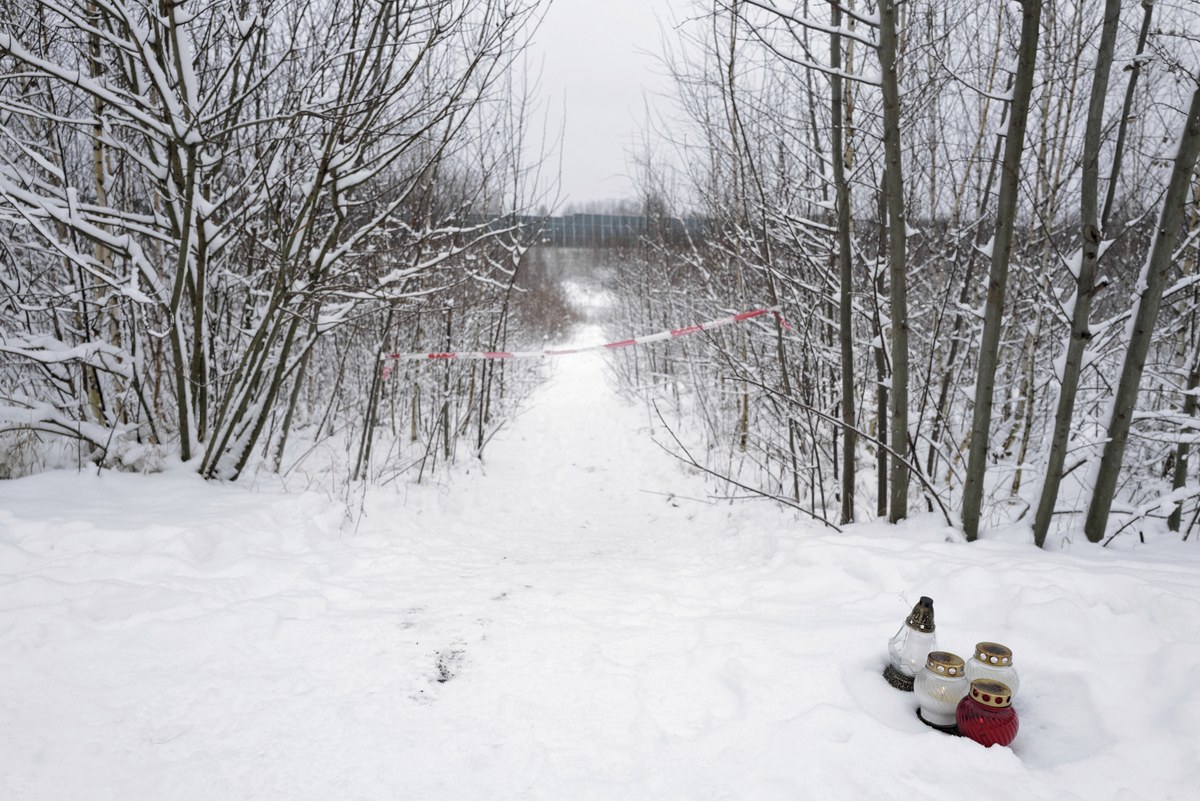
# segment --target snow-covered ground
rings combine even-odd
[[[152,476],[58,472],[0,484],[0,799],[7,801],[258,801],[582,799],[908,799],[923,797],[1037,799],[1198,799],[1200,790],[1200,544],[1166,542],[1119,552],[1081,545],[1053,553],[997,538],[966,546],[927,516],[897,528],[871,523],[837,534],[757,504],[710,504],[701,477],[687,474],[652,442],[647,414],[620,402],[607,386],[602,353],[560,360],[521,418],[495,442],[485,461],[433,486],[373,489],[348,517],[343,503],[316,491],[289,493],[261,478],[255,486],[205,483],[183,468]],[[888,640],[920,594],[934,597],[941,646],[965,656],[979,639],[1012,646],[1022,673],[1020,733],[1012,748],[986,748],[927,729],[916,717],[914,697],[892,690],[880,676]]]

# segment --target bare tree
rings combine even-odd
[[[963,525],[968,542],[978,537],[980,513],[989,454],[988,450],[1005,294],[1009,267],[1027,120],[1034,79],[1042,0],[1021,0],[1022,12],[1021,34],[998,195],[996,229],[991,245],[991,261],[977,374],[972,431],[962,510]]]
[[[1066,456],[1084,352],[1091,338],[1089,327],[1091,305],[1103,231],[1100,225],[1098,204],[1099,163],[1104,111],[1120,13],[1120,0],[1106,0],[1102,30],[1096,55],[1084,138],[1080,195],[1081,246],[1078,256],[1073,297],[1067,306],[1071,308],[1069,336],[1064,356],[1052,439],[1042,488],[1034,522],[1034,541],[1040,548],[1044,545],[1056,502]]]
[[[1173,166],[1151,248],[1138,282],[1139,291],[1135,300],[1129,339],[1107,426],[1107,434],[1084,527],[1088,540],[1098,543],[1104,537],[1132,424],[1143,372],[1160,308],[1167,277],[1184,216],[1185,203],[1200,149],[1200,74],[1198,74],[1188,113],[1173,161]]]
[[[897,456],[908,453],[908,371],[909,361],[906,239],[907,235],[900,130],[900,102],[897,52],[896,1],[880,0],[878,57],[880,62],[883,101],[884,195],[887,212],[891,343],[891,452]],[[891,460],[889,521],[894,522],[907,517],[909,473],[907,463],[898,457]]]
[[[831,143],[837,224],[837,244],[839,284],[839,329],[841,384],[842,447],[841,524],[853,522],[856,473],[856,446],[855,369],[853,353],[854,339],[852,312],[853,308],[853,271],[852,264],[850,191],[845,172],[850,160],[851,146],[845,139],[846,119],[845,89],[842,74],[842,36],[834,31],[831,35],[831,68],[832,130]],[[840,4],[832,1],[832,27],[836,31],[841,27],[842,16]]]

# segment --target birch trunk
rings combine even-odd
[[[878,55],[880,60],[883,101],[883,120],[885,163],[884,191],[888,214],[888,238],[892,356],[891,394],[891,448],[897,458],[891,460],[891,478],[889,522],[894,522],[907,517],[908,471],[904,456],[908,451],[908,342],[906,248],[906,221],[900,135],[900,100],[898,91],[896,0],[881,0]]]
[[[841,35],[834,33],[831,38],[832,96],[832,160],[836,196],[837,240],[840,288],[839,297],[839,332],[841,364],[842,469],[841,482],[841,524],[851,523],[854,518],[855,473],[855,454],[856,450],[852,310],[852,275],[849,189],[845,173],[848,150],[844,138],[843,81],[840,74],[842,58],[841,51]],[[832,27],[836,30],[841,24],[841,8],[838,2],[832,2]]]
[[[1044,546],[1059,490],[1065,460],[1084,353],[1091,338],[1089,318],[1102,234],[1099,224],[1097,202],[1101,137],[1105,104],[1120,13],[1120,0],[1106,0],[1103,25],[1095,66],[1084,139],[1081,191],[1081,248],[1069,337],[1065,353],[1053,432],[1044,481],[1034,521],[1034,541],[1039,548]],[[1114,159],[1119,161],[1119,150]]]
[[[1190,446],[1187,440],[1188,424],[1186,419],[1181,428],[1181,440],[1176,447],[1172,489],[1177,490],[1186,486],[1189,464]],[[1192,418],[1196,415],[1198,404],[1197,390],[1200,386],[1200,347],[1197,347],[1192,355],[1192,365],[1186,385],[1187,392],[1181,412],[1185,418]],[[1179,531],[1182,517],[1182,504],[1178,504],[1167,520],[1170,531]],[[1196,427],[1192,425],[1191,430],[1195,431]]]
[[[998,194],[996,231],[992,244],[991,262],[978,367],[973,420],[962,514],[965,534],[968,542],[977,539],[988,455],[990,428],[1006,286],[1012,247],[1013,227],[1026,127],[1036,65],[1037,47],[1042,6],[1041,0],[1022,0],[1022,20],[1020,44]]]
[[[1125,142],[1135,89],[1141,72],[1142,60],[1153,14],[1154,0],[1142,0],[1143,18],[1139,32],[1135,56],[1130,63],[1131,76],[1127,86],[1118,128],[1118,133],[1104,207],[1101,216],[1101,229],[1107,229],[1109,217],[1112,210],[1119,176]]]
[[[1108,426],[1108,433],[1096,478],[1096,483],[1085,523],[1085,533],[1090,541],[1099,542],[1104,536],[1113,501],[1139,391],[1141,378],[1160,307],[1172,254],[1183,220],[1186,199],[1200,147],[1200,85],[1193,92],[1186,124],[1183,129],[1153,243],[1139,285],[1144,288],[1136,301],[1129,344],[1125,356]],[[1194,77],[1200,83],[1200,74]]]

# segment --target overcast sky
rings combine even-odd
[[[661,47],[659,17],[669,26],[673,11],[688,8],[688,0],[553,0],[530,51],[532,65],[543,64],[542,97],[549,103],[552,122],[561,118],[565,108],[565,126],[561,148],[563,200],[568,203],[633,197],[635,193],[629,176],[632,171],[629,156],[636,145],[645,114],[643,105],[666,87],[658,57]]]

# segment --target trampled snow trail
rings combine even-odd
[[[708,504],[703,485],[651,442],[647,414],[616,399],[606,382],[602,353],[561,360],[515,424],[494,441],[483,465],[438,486],[372,490],[355,527],[324,494],[206,483],[183,469],[159,476],[49,474],[0,484],[0,799],[27,801],[250,799],[262,801],[361,799],[683,799],[910,798],[931,791],[964,797],[999,787],[1011,798],[1187,799],[1200,781],[1200,759],[1194,734],[1200,703],[1191,675],[1200,657],[1200,558],[1190,544],[1161,543],[1139,552],[1046,553],[1006,541],[953,544],[930,518],[897,528],[870,524],[836,536],[758,505]],[[1012,645],[1022,671],[1021,732],[1012,749],[985,748],[931,731],[916,720],[912,697],[891,690],[880,676],[887,640],[920,594],[935,597],[940,645],[963,655],[985,638]]]

